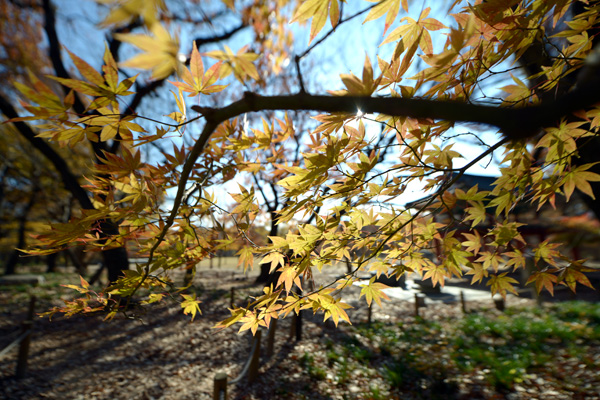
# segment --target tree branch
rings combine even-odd
[[[222,108],[216,109],[192,105],[193,110],[201,113],[206,120],[216,124],[245,113],[267,110],[300,110],[330,112],[355,113],[360,109],[362,113],[378,113],[393,116],[403,116],[417,118],[429,118],[456,121],[474,122],[498,127],[509,140],[525,139],[536,135],[541,128],[555,124],[565,116],[600,102],[600,79],[587,85],[580,87],[556,100],[544,102],[539,105],[517,108],[507,108],[448,101],[407,98],[393,98],[350,96],[333,96],[311,95],[304,93],[285,96],[261,96],[247,92],[242,99]]]
[[[139,19],[135,19],[135,20],[131,22],[125,26],[115,29],[110,33],[108,43],[108,47],[110,52],[113,56],[114,59],[118,64],[119,60],[119,49],[123,42],[114,38],[115,33],[129,33],[134,29],[143,25]]]
[[[221,35],[194,39],[195,44],[198,49],[206,44],[215,43],[228,39],[238,32],[247,27],[248,25],[241,23],[240,25],[227,32],[226,32]],[[186,63],[189,64],[189,58]]]
[[[270,203],[265,193],[256,176],[256,174],[252,174],[254,181],[260,192],[263,198],[264,202],[267,207],[267,211],[270,212],[274,212],[275,210],[276,205],[274,206]],[[275,198],[276,200],[276,195]]]
[[[153,92],[165,83],[165,79],[160,80],[152,81],[144,86],[140,86],[137,90],[131,102],[126,109],[126,114],[130,115],[134,114],[137,108],[140,104],[143,98]]]
[[[44,29],[45,29],[49,44],[49,56],[57,77],[66,79],[70,79],[71,77],[64,66],[61,54],[60,43],[56,31],[56,24],[54,8],[49,0],[43,0],[43,6],[45,22]],[[102,155],[103,157],[102,150],[107,150],[105,142],[91,142],[92,148],[98,160]],[[81,115],[85,114],[86,107],[77,95],[74,98],[73,110],[78,114]],[[67,93],[70,89],[63,85],[63,90]]]
[[[60,45],[56,30],[56,25],[55,12],[50,0],[43,0],[44,20],[44,29],[46,33],[49,47],[48,50],[48,54],[55,72],[56,76],[65,79],[70,79],[71,77],[67,71],[62,60]],[[76,113],[82,115],[85,111],[85,106],[76,95],[73,107]],[[70,89],[63,85],[62,86],[66,94]]]
[[[298,110],[351,113],[356,113],[359,109],[364,113],[378,113],[393,116],[404,116],[416,118],[429,118],[456,121],[468,121],[500,127],[505,136],[501,141],[486,151],[484,155],[498,146],[510,140],[522,140],[536,135],[541,128],[555,124],[567,115],[600,102],[600,78],[588,85],[578,88],[554,101],[549,101],[544,104],[520,108],[505,108],[439,100],[353,96],[315,96],[304,93],[284,96],[260,96],[246,91],[243,98],[223,108],[215,108],[192,106],[193,110],[202,114],[206,121],[204,128],[189,154],[181,173],[171,212],[150,251],[144,275],[134,293],[149,274],[153,255],[173,224],[185,193],[187,183],[196,162],[219,124],[229,119],[246,113],[267,110]]]

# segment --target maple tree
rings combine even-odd
[[[82,207],[67,224],[54,224],[39,239],[33,254],[52,252],[78,242],[97,247],[105,254],[133,245],[149,261],[116,277],[106,292],[93,292],[83,279],[79,291],[87,295],[56,310],[70,314],[108,308],[111,317],[143,289],[149,289],[145,304],[163,300],[169,270],[183,266],[192,269],[199,261],[234,243],[241,245],[238,256],[243,268],[253,267],[255,258],[278,276],[251,304],[231,310],[232,315],[220,327],[241,323],[241,330],[253,331],[300,309],[312,309],[335,321],[348,320],[342,294],[364,271],[396,277],[415,272],[441,286],[447,278],[473,275],[473,284],[486,278],[492,294],[516,293],[515,282],[506,269],[525,269],[527,261],[522,223],[510,219],[514,205],[525,202],[536,208],[556,205],[556,198],[581,192],[598,216],[598,158],[591,153],[598,127],[600,48],[596,44],[600,3],[561,0],[453,2],[442,19],[408,0],[365,1],[352,4],[336,0],[240,2],[224,0],[206,8],[193,2],[187,11],[197,8],[208,22],[207,11],[239,17],[240,26],[210,40],[226,40],[246,26],[252,34],[214,50],[199,50],[201,39],[181,44],[176,34],[181,10],[165,1],[98,0],[110,10],[101,23],[110,39],[96,68],[67,48],[62,54],[46,22],[54,73],[43,78],[32,73],[14,84],[22,99],[20,114],[4,100],[1,109],[24,137],[40,146],[90,144],[96,156],[84,186],[53,161]],[[378,57],[361,56],[362,74],[341,73],[342,89],[329,78],[326,94],[313,94],[303,62],[347,25],[362,23],[362,29],[384,28]],[[590,285],[584,261],[567,258],[556,244],[546,240],[531,247],[533,268],[529,281],[538,291],[562,284],[576,291],[576,284]],[[498,156],[501,175],[491,189],[449,190],[472,166]],[[290,231],[270,235],[268,244],[255,243],[246,233],[266,214],[280,226],[285,224]],[[312,274],[345,259],[352,266],[345,276],[323,287],[313,287]],[[145,93],[166,87],[170,99],[155,115],[138,108]],[[382,301],[384,285],[371,278],[360,291],[368,303]],[[415,183],[429,196],[414,209],[403,206],[402,198]],[[479,153],[463,157],[457,144],[461,135],[477,139]],[[456,204],[464,204],[461,217],[444,223],[434,221],[434,215],[452,210]],[[180,305],[193,317],[200,311],[200,299],[186,293]],[[236,180],[239,188],[231,193],[232,207],[218,197],[223,185]],[[308,25],[308,42],[300,53],[294,35],[302,35],[302,24]],[[151,146],[160,150],[161,161],[142,160],[142,153]],[[134,56],[119,62],[122,42],[138,49]],[[59,66],[63,56],[69,57],[73,73]],[[436,263],[425,255],[432,247],[440,250]],[[216,214],[227,219],[235,231],[227,230]],[[43,2],[46,18],[52,5],[47,0]],[[174,190],[173,203],[163,201]],[[299,115],[311,115],[312,124]]]

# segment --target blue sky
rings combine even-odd
[[[323,93],[323,89],[334,90],[344,88],[338,75],[351,72],[359,76],[362,72],[365,56],[370,58],[377,75],[378,71],[376,60],[378,56],[386,59],[394,48],[393,44],[379,46],[383,39],[383,24],[379,21],[363,24],[365,14],[351,22],[340,26],[334,34],[311,52],[302,63],[304,75],[310,75],[308,90],[314,93]],[[98,68],[104,49],[105,34],[95,26],[106,8],[89,1],[61,0],[54,3],[59,5],[57,15],[60,20],[58,33],[65,46]],[[213,25],[207,31],[199,32],[191,31],[182,26],[172,27],[181,39],[181,51],[187,53],[190,49],[191,37],[204,36],[217,33],[228,27]],[[466,137],[457,141],[453,148],[465,157],[456,161],[456,167],[462,166],[478,155],[482,148]],[[455,133],[475,132],[477,136],[487,143],[494,143],[499,136],[483,127],[457,125]],[[302,27],[295,24],[291,26],[296,38],[293,51],[297,54],[302,53],[308,46],[308,30],[310,24]],[[494,160],[486,159],[470,169],[469,173],[480,175],[496,176],[500,173],[497,164]],[[448,25],[453,24],[453,19],[447,13],[447,0],[437,2],[426,2],[437,7],[429,15]],[[401,204],[424,196],[418,185],[410,186],[406,195],[396,201]],[[226,43],[235,51],[248,41],[250,32],[237,35]],[[349,15],[370,5],[366,1],[352,1],[345,5],[344,14]],[[425,4],[424,1],[412,1],[410,5],[410,16],[417,19]],[[170,110],[159,114],[163,115],[175,109],[174,102],[169,94],[160,104],[160,110]],[[223,188],[223,193],[216,192],[221,200],[228,201],[227,191],[238,191],[237,184],[232,182]],[[155,105],[148,101],[146,108],[140,109],[140,113],[155,117],[158,111]],[[440,35],[432,35],[435,49],[440,49],[446,39]],[[193,137],[199,130],[200,126],[191,126],[187,134]],[[401,9],[396,22],[388,31],[388,33],[394,29],[405,14]],[[122,56],[136,53],[131,49],[123,46]],[[369,130],[375,134],[379,133],[379,127],[371,123]],[[330,28],[329,22],[326,27],[316,40]],[[132,75],[140,71],[126,71]],[[408,71],[407,76],[412,75],[415,71]],[[291,62],[288,68],[295,68]],[[142,79],[148,74],[141,74]],[[176,143],[182,141],[175,138]]]

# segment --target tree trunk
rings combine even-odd
[[[117,248],[106,250],[102,252],[103,260],[103,266],[107,269],[109,282],[112,283],[114,282],[123,275],[123,271],[129,269],[129,263],[127,251],[124,247]]]
[[[58,257],[58,253],[47,254],[46,259],[47,267],[46,271],[47,273],[51,273],[56,272],[56,261]]]
[[[75,253],[73,249],[67,249],[62,253],[64,253],[65,259],[65,265],[67,265],[69,259],[72,262],[76,269],[78,274],[82,276],[83,276],[87,274],[87,263],[78,257],[79,256]]]
[[[27,218],[30,211],[35,203],[36,197],[39,190],[37,187],[34,187],[30,198],[28,202],[23,209],[20,216],[18,217],[19,223],[18,233],[17,234],[18,240],[16,248],[14,249],[5,266],[5,274],[9,275],[15,273],[15,268],[18,263],[21,253],[19,249],[24,249],[26,245],[25,235]]]
[[[8,275],[14,274],[16,270],[16,266],[18,262],[19,254],[18,250],[13,250],[10,255],[5,266],[5,274]]]
[[[109,285],[115,282],[119,278],[123,276],[123,271],[129,269],[129,263],[127,251],[125,247],[119,247],[102,251],[103,262],[102,267],[107,269]],[[118,234],[118,228],[117,224],[111,221],[103,221],[101,225],[102,234],[106,237]]]

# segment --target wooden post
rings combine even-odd
[[[496,297],[496,295],[493,299],[496,309],[497,309],[502,312],[505,310],[505,301],[503,297]]]
[[[421,307],[425,307],[425,297],[421,294],[415,293],[415,316],[418,317],[419,315],[419,308]]]
[[[414,298],[415,296],[415,317],[418,317],[419,315],[419,309],[418,294],[415,293]]]
[[[35,308],[36,298],[35,296],[32,296],[30,299],[28,310],[27,319],[29,321],[33,321]]]
[[[532,294],[532,299],[533,297],[536,301],[536,305],[541,308],[543,305],[541,293],[540,291],[539,294],[534,285],[534,287],[531,288]],[[572,294],[576,294],[571,291],[570,292]]]
[[[33,316],[35,308],[35,296],[31,296],[31,298],[29,301],[29,308],[27,311],[27,320],[22,323],[21,328],[24,333],[29,331],[29,334],[24,337],[19,346],[19,355],[17,361],[17,369],[15,374],[18,379],[24,378],[27,371],[27,359],[29,356],[29,346],[31,343],[31,331],[33,327]]]
[[[300,341],[302,337],[302,312],[301,310],[297,312],[299,313],[294,313],[292,317],[290,329],[290,333],[289,337],[291,340],[294,336],[296,337],[296,341]]]
[[[290,328],[289,339],[291,340],[294,336],[296,331],[297,317],[296,313],[293,313],[292,315]]]
[[[215,374],[214,379],[213,378],[214,383],[213,400],[227,400],[227,381],[228,377],[226,373],[220,372]]]
[[[268,336],[267,351],[267,357],[272,357],[272,356],[274,352],[274,346],[275,334],[277,326],[277,319],[271,319],[270,324]]]
[[[30,331],[22,340],[19,347],[18,357],[16,369],[16,379],[22,379],[26,375],[28,356],[31,339],[31,331],[33,327],[33,318],[35,306],[36,298],[35,296],[32,296],[30,300],[27,316],[27,320],[22,323],[22,329],[23,333]]]
[[[260,353],[260,344],[262,332],[263,331],[259,330],[255,333],[254,339],[256,343],[255,351],[253,352],[249,368],[248,375],[248,379],[249,383],[255,382],[258,376],[259,363]]]
[[[296,341],[300,341],[302,338],[302,316],[303,312],[300,308],[295,315],[294,319],[295,323],[293,326],[295,329]],[[301,290],[302,285],[299,285],[295,287],[294,291],[298,296],[300,299],[302,296],[302,288]],[[304,280],[302,276],[300,278],[300,283],[304,282]]]
[[[302,310],[299,310],[296,318],[295,331],[296,337],[296,341],[300,341],[302,338]]]
[[[464,293],[464,291],[461,291],[460,294],[460,299],[462,312],[465,314],[468,313],[466,306],[465,298]]]
[[[372,302],[371,305],[368,306],[368,314],[367,323],[370,325],[372,322]]]
[[[31,331],[21,341],[19,349],[16,370],[16,378],[19,379],[23,378],[26,374],[28,357],[29,350],[31,338]],[[33,321],[24,321],[22,324],[22,331],[25,332],[33,327]]]
[[[235,292],[235,288],[233,287],[231,287],[230,292],[230,308],[234,309],[234,302]]]

